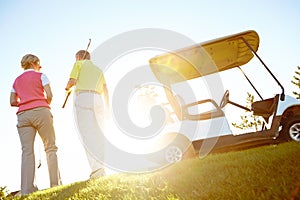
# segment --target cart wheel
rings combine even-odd
[[[284,125],[283,130],[282,139],[286,140],[284,141],[289,141],[294,140],[292,141],[300,142],[300,116],[295,116],[293,117],[288,119],[286,123],[286,125]]]
[[[165,158],[168,164],[169,162],[169,164],[181,161],[183,158],[183,151],[179,148],[181,147],[175,146],[170,146],[166,149],[165,154]]]
[[[195,153],[193,145],[189,142],[189,144],[184,142],[187,142],[185,141],[181,141],[181,143],[173,143],[166,148],[165,153],[165,161],[169,164],[181,161],[182,160],[191,158],[195,157]]]

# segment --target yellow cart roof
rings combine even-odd
[[[166,53],[155,57],[149,60],[150,66],[153,72],[159,81],[165,84],[170,84],[200,77],[230,69],[239,66],[241,66],[247,63],[253,58],[253,54],[242,39],[243,38],[246,40],[255,52],[258,50],[259,42],[259,36],[254,30],[250,30],[243,32],[216,39],[178,50],[173,52]]]

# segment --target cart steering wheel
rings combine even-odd
[[[229,102],[229,90],[226,90],[224,94],[220,103],[220,107],[222,108],[226,106],[225,105]]]

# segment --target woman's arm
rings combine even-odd
[[[17,94],[13,92],[11,92],[10,97],[10,105],[13,107],[18,107],[18,103],[19,103]]]
[[[52,92],[50,85],[51,84],[46,84],[44,87],[44,89],[46,93],[46,99],[48,104],[50,105],[52,100],[53,95]]]

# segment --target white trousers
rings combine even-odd
[[[87,92],[81,92],[75,96],[75,116],[77,127],[78,132],[82,143],[86,152],[87,157],[92,173],[98,171],[102,171],[103,175],[104,175],[104,130],[105,119],[104,114],[105,116],[104,102],[102,96],[95,93]]]

